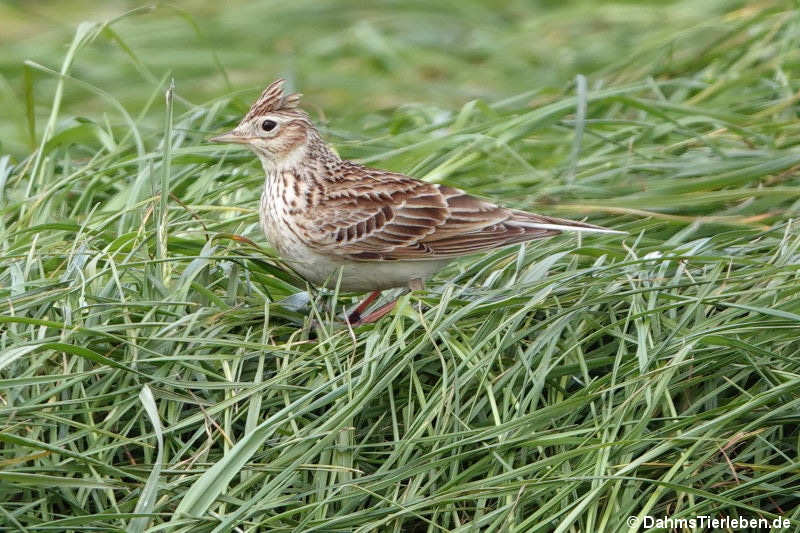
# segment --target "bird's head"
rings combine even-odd
[[[211,142],[244,144],[259,156],[265,166],[290,166],[311,155],[311,148],[322,143],[317,132],[306,113],[298,107],[301,94],[286,95],[283,88],[285,80],[279,79],[268,86],[236,127],[229,132],[209,139]]]

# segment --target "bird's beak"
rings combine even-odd
[[[221,135],[213,137],[208,139],[209,142],[220,143],[228,143],[245,144],[249,141],[247,139],[236,134],[232,132],[228,132]]]

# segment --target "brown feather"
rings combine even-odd
[[[525,227],[525,224],[550,224],[575,227],[598,228],[589,224],[542,216],[502,207],[451,187],[425,183],[399,174],[367,168],[350,162],[342,162],[335,175],[320,182],[323,191],[320,201],[310,209],[308,215],[319,230],[311,232],[308,237],[311,245],[330,254],[357,260],[418,260],[451,258],[558,234],[560,230]]]
[[[262,93],[245,116],[243,120],[245,121],[257,116],[277,111],[295,109],[299,104],[302,95],[298,93],[286,95],[284,92],[285,79],[278,79],[269,85]]]

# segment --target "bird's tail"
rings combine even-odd
[[[505,225],[521,227],[532,230],[536,229],[557,232],[581,232],[615,234],[627,234],[627,232],[610,229],[588,223],[534,214],[514,209],[512,218],[505,221]]]

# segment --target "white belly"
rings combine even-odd
[[[306,279],[314,285],[334,288],[338,285],[340,290],[357,292],[387,289],[397,287],[407,287],[412,279],[426,281],[447,264],[450,260],[410,261],[347,261],[343,259],[320,254],[303,246],[285,252],[282,256],[289,265]]]

